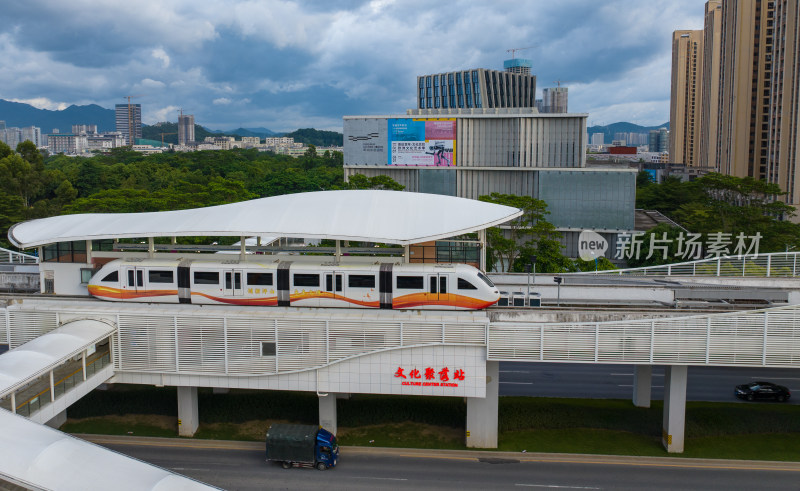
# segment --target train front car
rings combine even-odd
[[[91,295],[104,300],[115,301],[173,303],[179,303],[178,295],[177,274],[178,260],[159,260],[155,259],[145,260],[128,259],[130,260],[114,260],[105,265],[93,276],[88,285],[88,290]]]
[[[474,267],[462,264],[399,264],[394,266],[393,271],[395,282],[392,294],[392,309],[414,309],[475,310],[486,308],[496,303],[500,297],[499,291],[489,279]]]

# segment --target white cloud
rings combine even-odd
[[[228,105],[232,103],[231,99],[223,97],[222,98],[218,98],[213,100],[213,104],[218,105]]]
[[[155,58],[161,60],[164,68],[168,68],[170,64],[170,58],[168,54],[161,48],[155,48],[150,54]]]
[[[43,97],[36,97],[38,98],[24,99],[7,99],[13,102],[28,104],[35,107],[40,109],[57,110],[62,110],[67,108],[70,104],[62,102],[54,102],[47,98]]]
[[[142,113],[142,117],[145,124],[153,124],[161,122],[177,121],[180,108],[178,106],[171,105]]]

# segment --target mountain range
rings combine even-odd
[[[28,104],[0,99],[0,121],[5,121],[7,127],[16,127],[37,126],[45,133],[50,133],[56,128],[62,133],[70,133],[72,124],[96,124],[99,131],[115,131],[115,111],[94,104],[86,105],[72,105],[62,110],[55,110],[39,109]],[[612,124],[587,127],[587,134],[604,133],[606,142],[612,141],[615,133],[646,133],[653,129],[664,127],[669,128],[669,122],[656,126],[642,126],[627,122],[620,122]],[[238,128],[231,130],[211,130],[203,127],[204,131],[209,133],[242,136],[256,136],[262,138],[284,135],[263,127],[253,128]],[[332,134],[326,136],[334,139],[329,144],[336,145],[341,145],[341,133],[327,132]],[[294,136],[297,141],[303,141],[302,129],[286,135]]]
[[[669,122],[655,126],[641,126],[633,123],[625,122],[612,123],[614,124],[592,126],[587,128],[587,134],[591,140],[591,134],[598,133],[605,133],[605,142],[610,143],[614,138],[615,133],[647,133],[651,130],[670,127]]]
[[[52,133],[54,129],[58,129],[60,133],[70,133],[74,124],[96,124],[100,132],[115,131],[115,110],[107,109],[95,104],[85,105],[72,105],[62,110],[56,110],[40,109],[28,104],[0,99],[0,121],[5,121],[7,127],[19,127],[36,126],[42,129],[42,133]],[[229,131],[205,129],[207,132],[227,135],[269,137],[278,135],[277,133],[263,127],[256,128],[239,128]]]

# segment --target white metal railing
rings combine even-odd
[[[35,256],[23,253],[12,251],[4,248],[0,248],[0,264],[38,264],[39,258]]]
[[[575,323],[515,323],[495,322],[490,325],[487,359],[499,361],[616,363],[647,364],[683,364],[687,365],[800,367],[800,305],[752,311],[628,321]]]
[[[422,313],[412,321],[367,315],[355,317],[327,318],[299,313],[273,313],[262,316],[238,315],[205,315],[181,312],[176,315],[113,313],[119,327],[113,335],[114,367],[117,371],[245,376],[278,374],[313,369],[365,354],[420,345],[488,346],[487,359],[499,361],[520,361],[745,366],[800,367],[800,305],[760,310],[625,321],[565,323],[493,322],[478,317],[445,319],[435,314]],[[51,330],[62,319],[75,314],[71,311],[23,311],[17,306],[0,315],[8,319],[6,335],[13,346]],[[84,307],[80,314],[85,315],[93,308]]]
[[[723,256],[692,261],[665,265],[623,269],[570,273],[563,273],[573,275],[624,275],[647,276],[712,276],[735,277],[797,277],[800,273],[800,261],[798,252],[781,252],[777,253],[767,253],[754,256]]]
[[[260,316],[169,315],[145,315],[124,313],[118,316],[118,327],[115,337],[115,369],[123,371],[234,375],[265,375],[305,370],[325,366],[338,361],[368,353],[411,346],[445,344],[485,346],[488,320],[458,323],[390,320],[359,318],[324,319],[314,316],[295,314]]]

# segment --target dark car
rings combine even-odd
[[[736,397],[750,401],[759,400],[775,400],[779,402],[787,401],[791,396],[789,388],[767,382],[757,381],[746,384],[736,386],[735,393]]]

